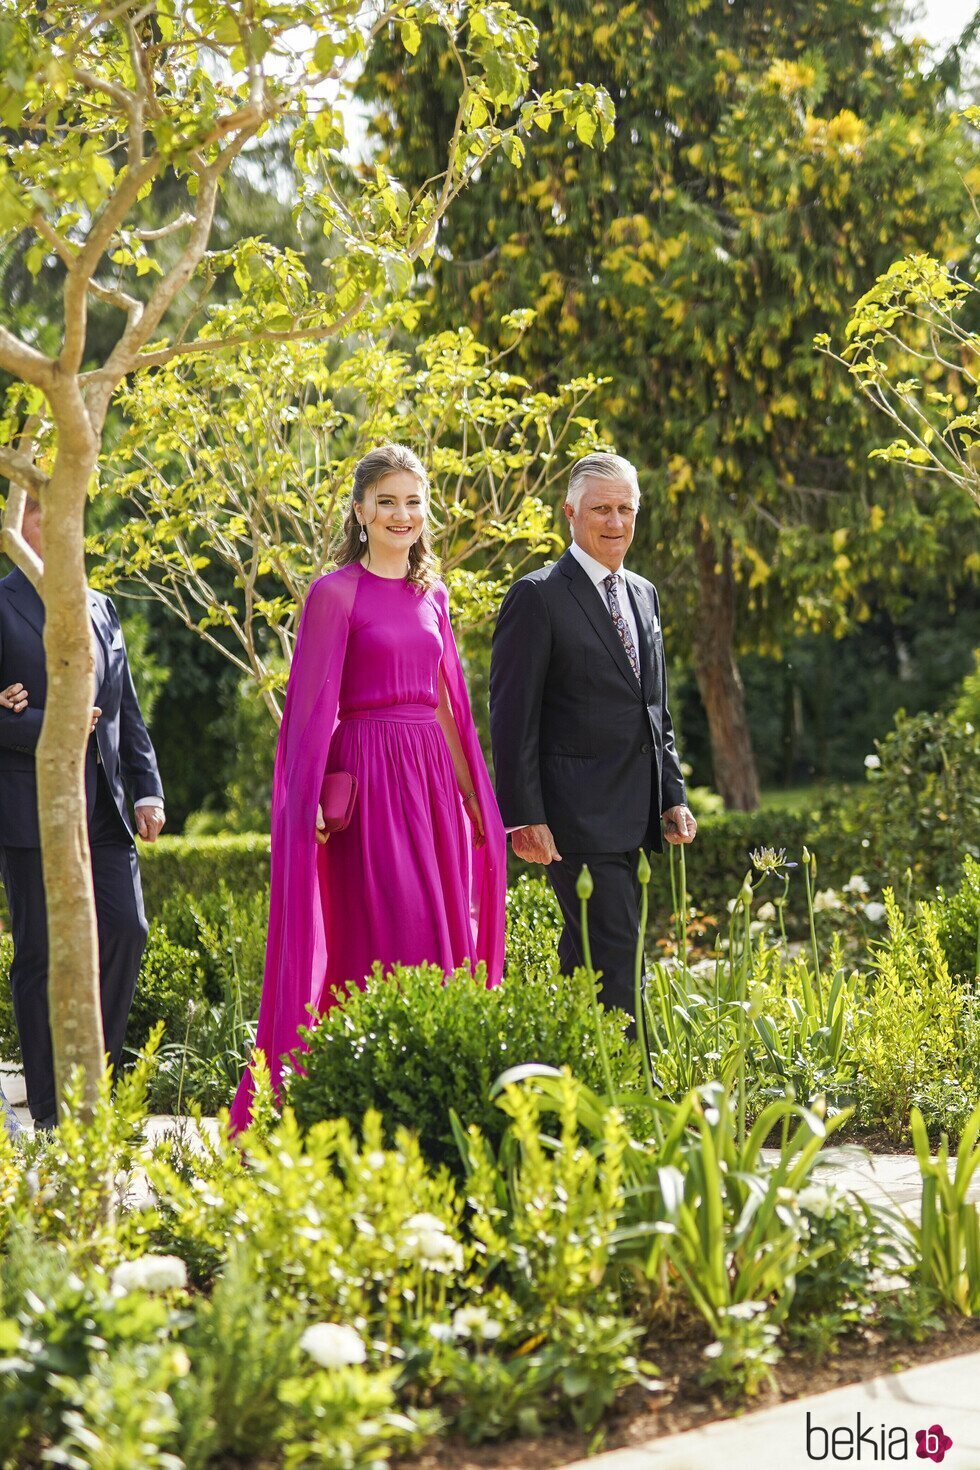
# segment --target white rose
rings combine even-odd
[[[867,882],[861,875],[855,874],[849,880],[843,887],[843,892],[850,894],[862,895],[863,896],[868,894],[870,890]]]
[[[886,916],[887,911],[885,905],[879,902],[871,902],[863,906],[863,911],[868,920],[872,922],[881,922]]]
[[[798,1205],[809,1214],[821,1219],[826,1219],[837,1213],[840,1207],[840,1195],[833,1187],[825,1185],[812,1184],[800,1191],[797,1198]]]
[[[415,1260],[426,1269],[447,1273],[463,1270],[463,1248],[440,1224],[438,1229],[426,1228],[406,1230],[398,1254],[404,1259]]]
[[[880,769],[881,765],[880,757],[876,754],[871,754],[865,757],[864,764],[868,770],[875,770]]]
[[[403,1230],[407,1233],[415,1232],[432,1231],[447,1233],[448,1228],[444,1221],[430,1213],[419,1213],[411,1216],[403,1222]]]
[[[123,1294],[133,1291],[162,1292],[172,1289],[181,1289],[187,1286],[187,1268],[183,1260],[177,1256],[149,1254],[135,1260],[122,1262],[116,1266],[111,1275],[111,1285],[118,1292]]]
[[[829,889],[816,892],[813,901],[814,912],[834,911],[842,907],[840,898],[833,889]]]
[[[300,1339],[299,1346],[321,1367],[331,1369],[365,1363],[366,1349],[363,1341],[355,1329],[348,1325],[333,1323],[317,1323],[306,1328]]]
[[[500,1337],[503,1329],[501,1323],[490,1316],[488,1309],[480,1306],[471,1306],[458,1309],[454,1314],[452,1325],[456,1337],[488,1340],[494,1340]]]

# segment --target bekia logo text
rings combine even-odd
[[[806,1416],[806,1449],[808,1461],[817,1462],[851,1462],[880,1463],[909,1461],[910,1453],[909,1435],[904,1427],[870,1423],[865,1424],[859,1411],[854,1426],[839,1425],[829,1429],[815,1422],[809,1410]],[[914,1456],[917,1460],[941,1463],[954,1442],[938,1423],[916,1432]]]

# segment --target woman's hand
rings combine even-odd
[[[474,848],[481,848],[486,842],[482,813],[476,793],[472,790],[464,800],[464,808],[474,829],[473,834]]]
[[[329,839],[330,833],[325,830],[325,823],[321,804],[317,804],[315,841],[320,845],[325,845]]]
[[[19,714],[28,706],[28,692],[21,683],[14,683],[7,686],[0,694],[0,706]]]

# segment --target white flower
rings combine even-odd
[[[814,912],[820,912],[836,910],[842,907],[840,898],[832,888],[816,892],[813,901]]]
[[[183,1260],[177,1256],[148,1254],[135,1260],[122,1262],[116,1266],[111,1275],[111,1285],[118,1293],[123,1294],[133,1291],[160,1292],[187,1287],[187,1269]]]
[[[321,1367],[330,1369],[365,1363],[366,1349],[363,1341],[355,1329],[348,1325],[335,1323],[317,1323],[306,1328],[300,1339],[299,1346]]]
[[[448,1233],[446,1225],[444,1221],[430,1213],[418,1213],[407,1218],[403,1223],[403,1229],[407,1232],[434,1231]]]
[[[480,1306],[471,1306],[458,1309],[454,1314],[452,1324],[455,1335],[462,1338],[477,1338],[488,1341],[499,1338],[503,1329],[501,1323],[490,1316],[488,1309]]]
[[[740,900],[736,897],[727,901],[726,907],[729,914],[733,913]]]
[[[863,911],[868,920],[872,922],[879,922],[885,918],[887,911],[885,905],[879,902],[871,902],[863,906]]]
[[[842,891],[848,894],[866,896],[870,891],[869,885],[862,875],[854,874],[843,887]]]
[[[799,1206],[809,1214],[820,1219],[827,1219],[839,1211],[841,1204],[841,1197],[838,1191],[831,1186],[818,1184],[811,1184],[799,1192],[797,1199]]]
[[[383,1151],[375,1150],[368,1153],[365,1157],[364,1161],[368,1168],[374,1170],[378,1170],[384,1167],[386,1160],[386,1156]]]
[[[772,902],[765,902],[757,911],[757,919],[763,922],[771,922],[776,919],[777,913],[775,906]]]
[[[881,765],[880,757],[876,754],[871,754],[865,757],[864,764],[867,770],[875,770],[880,769]]]
[[[463,1270],[463,1248],[447,1231],[444,1224],[431,1215],[415,1215],[405,1222],[405,1232],[398,1252],[402,1259],[416,1260],[423,1268],[446,1273]]]

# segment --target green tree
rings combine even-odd
[[[564,137],[548,133],[518,175],[493,164],[444,229],[433,268],[432,300],[449,314],[462,310],[484,336],[503,310],[533,305],[541,330],[527,335],[523,353],[529,376],[590,371],[613,380],[601,404],[603,428],[644,471],[650,502],[634,554],[662,582],[679,648],[690,650],[709,723],[716,784],[730,806],[752,808],[759,794],[737,663],[739,647],[775,648],[798,629],[844,631],[850,618],[867,616],[867,584],[941,561],[947,548],[936,526],[889,466],[867,463],[871,417],[835,366],[813,352],[813,340],[903,247],[945,248],[965,200],[956,177],[961,134],[948,124],[949,69],[934,72],[923,44],[901,39],[897,7],[877,0],[669,0],[659,3],[529,4],[542,35],[540,70],[545,83],[558,86],[580,65],[608,88],[618,112],[615,139],[599,159],[577,153]],[[376,52],[362,82],[387,159],[418,180],[428,175],[446,136],[458,90],[446,49],[432,35],[420,54],[427,67],[410,75],[392,49]]]
[[[44,876],[48,897],[52,1034],[59,1080],[77,1063],[85,1070],[85,1104],[94,1107],[103,1061],[95,926],[82,777],[91,706],[92,650],[85,586],[84,517],[87,498],[98,493],[98,464],[109,408],[125,380],[176,361],[237,352],[247,373],[249,348],[259,344],[338,338],[362,328],[381,294],[406,295],[417,263],[429,263],[446,210],[498,150],[517,161],[528,129],[555,117],[609,130],[609,99],[589,87],[532,97],[529,88],[537,36],[532,25],[498,0],[363,3],[359,0],[51,0],[42,7],[0,0],[0,114],[7,145],[0,162],[0,251],[25,230],[33,237],[24,259],[30,270],[57,256],[65,276],[55,344],[34,342],[22,323],[0,324],[0,367],[14,380],[0,437],[0,472],[9,479],[2,547],[38,586],[46,604],[47,705],[36,757]],[[348,145],[340,100],[382,35],[412,56],[433,28],[443,34],[459,80],[459,106],[437,169],[412,192],[383,164],[357,165]],[[286,127],[299,181],[297,206],[319,224],[327,254],[322,285],[315,286],[301,254],[250,236],[211,256],[209,246],[219,194],[232,185],[248,146],[278,126]],[[121,326],[107,350],[94,356],[89,339],[89,303],[94,299],[114,308]],[[42,503],[43,567],[24,541],[20,529],[27,490]],[[171,210],[164,223],[146,229],[140,206],[162,192]],[[209,291],[220,273],[234,281],[238,295],[211,305]]]
[[[816,338],[819,348],[846,368],[864,398],[900,431],[895,439],[870,451],[870,458],[899,464],[926,477],[946,482],[980,508],[980,332],[977,328],[980,293],[974,281],[927,254],[917,253],[894,262],[856,304],[846,327],[847,345],[835,353],[828,333]],[[980,571],[980,554],[975,549],[968,555],[974,571]],[[980,109],[970,109],[979,119]]]
[[[89,546],[99,554],[98,586],[124,585],[157,599],[253,680],[277,723],[300,611],[310,580],[329,568],[329,547],[347,507],[354,462],[373,444],[394,439],[412,443],[432,473],[433,540],[460,624],[466,629],[488,618],[520,565],[559,546],[546,496],[572,456],[602,446],[594,424],[582,413],[598,386],[591,377],[574,380],[551,393],[536,391],[507,367],[508,353],[491,354],[466,328],[426,338],[407,351],[374,334],[329,356],[320,344],[291,343],[252,348],[247,376],[238,361],[209,358],[142,376],[118,396],[127,427],[104,457],[102,483],[126,501],[130,517]]]

